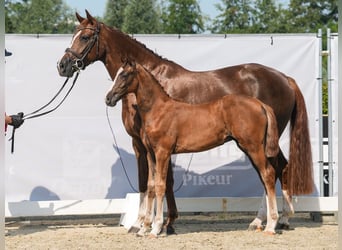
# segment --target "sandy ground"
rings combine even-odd
[[[133,234],[128,234],[125,228],[119,225],[119,217],[107,219],[100,218],[76,220],[71,218],[64,220],[6,221],[6,228],[5,245],[6,249],[91,249],[116,249],[157,250],[194,249],[298,249],[337,249],[338,235],[338,224],[334,221],[314,222],[308,213],[296,214],[291,220],[291,229],[287,231],[283,230],[278,230],[276,235],[270,236],[260,232],[252,232],[246,230],[254,215],[248,214],[224,213],[226,214],[217,214],[181,215],[175,224],[177,234],[169,236],[162,235],[155,239],[137,237]]]

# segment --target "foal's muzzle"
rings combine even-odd
[[[118,99],[115,95],[110,95],[108,94],[105,99],[105,101],[106,105],[112,107],[116,106]]]

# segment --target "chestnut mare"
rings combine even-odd
[[[70,46],[58,63],[58,71],[61,76],[71,77],[77,71],[85,68],[90,64],[96,61],[102,61],[113,80],[122,63],[122,59],[130,58],[147,68],[159,82],[170,96],[188,103],[203,103],[218,99],[228,94],[241,94],[257,98],[272,108],[276,116],[279,134],[281,134],[289,121],[291,121],[289,162],[288,163],[280,149],[275,163],[276,175],[280,181],[283,195],[283,204],[282,215],[277,222],[285,228],[289,226],[288,218],[293,212],[292,195],[308,194],[312,192],[313,188],[311,147],[308,126],[307,114],[304,99],[299,88],[293,79],[274,69],[258,64],[243,64],[210,71],[200,72],[190,71],[175,63],[159,56],[139,42],[118,30],[107,26],[94,18],[86,11],[87,18],[83,18],[76,12],[76,16],[80,24],[76,29]],[[138,166],[139,186],[141,201],[140,212],[144,205],[143,198],[147,189],[148,168],[145,148],[140,137],[141,121],[135,110],[136,99],[134,95],[128,95],[122,98],[122,116],[124,125],[128,133],[132,138],[132,143],[137,159]],[[172,168],[168,167],[166,196],[168,208],[168,218],[166,225],[168,234],[173,232],[172,224],[178,215],[173,190],[173,177]],[[250,229],[260,228],[266,217],[266,200],[264,195],[260,209],[257,216],[250,225]],[[135,224],[139,226],[139,220]]]
[[[141,120],[141,138],[146,149],[149,169],[146,212],[143,226],[137,235],[143,236],[151,226],[154,208],[154,198],[156,198],[156,213],[151,233],[155,237],[161,232],[163,224],[163,201],[166,189],[166,181],[171,154],[194,152],[208,150],[229,141],[234,140],[242,151],[246,153],[256,169],[267,194],[267,224],[265,229],[266,233],[274,234],[278,216],[275,188],[276,177],[275,170],[268,159],[277,156],[279,151],[277,126],[275,116],[272,109],[255,98],[241,95],[227,95],[215,101],[203,104],[190,104],[177,101],[169,97],[155,78],[141,65],[127,61],[119,71],[113,86],[106,96],[106,105],[115,106],[118,101],[129,93],[135,93],[137,104],[136,108]]]

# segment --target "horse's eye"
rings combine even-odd
[[[83,35],[80,37],[81,41],[86,42],[90,39],[90,37],[86,35]]]

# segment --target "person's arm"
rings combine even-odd
[[[12,123],[12,119],[11,116],[9,116],[5,114],[5,125],[11,124]]]

